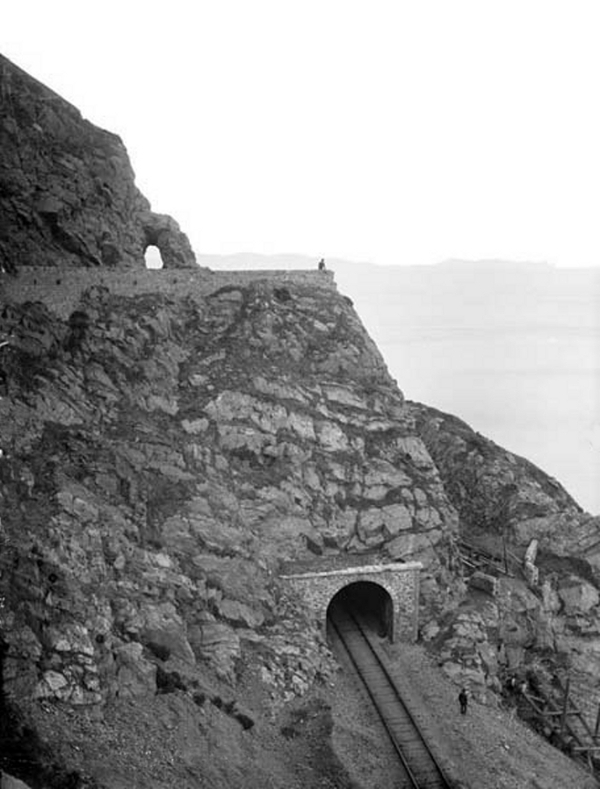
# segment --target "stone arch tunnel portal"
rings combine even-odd
[[[369,627],[380,635],[393,640],[394,634],[394,610],[393,601],[388,591],[378,584],[371,581],[356,581],[345,586],[335,594],[328,606],[326,620],[327,635],[329,636],[331,626],[330,615],[338,608],[343,608],[361,617]]]
[[[377,629],[393,641],[397,640],[416,641],[418,629],[418,611],[419,577],[422,566],[419,562],[400,562],[349,566],[332,568],[317,561],[312,563],[309,569],[305,566],[291,567],[280,579],[302,598],[326,637],[329,610],[331,605],[345,604],[352,610],[362,610],[372,619]]]

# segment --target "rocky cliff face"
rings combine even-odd
[[[439,470],[445,489],[460,518],[462,535],[476,539],[486,537],[490,546],[503,538],[508,546],[520,555],[533,539],[538,540],[540,551],[538,562],[541,568],[552,565],[552,557],[572,560],[584,577],[591,576],[596,583],[600,582],[600,518],[585,513],[559,483],[525,459],[517,456],[477,433],[459,419],[422,404],[409,403],[406,411],[414,418],[417,430]]]
[[[505,548],[513,559],[522,560],[527,546],[535,539],[539,546],[536,563],[540,578],[533,586],[517,563],[511,561],[513,577],[500,579],[496,599],[458,609],[440,629],[436,624],[429,631],[448,673],[481,688],[490,687],[500,693],[503,680],[509,676],[529,677],[560,698],[557,682],[570,679],[573,694],[593,725],[599,700],[596,688],[600,664],[600,519],[584,512],[558,483],[529,462],[494,444],[455,417],[420,404],[410,403],[406,408],[414,418],[419,433],[440,472],[444,488],[460,516],[461,534],[501,557]]]
[[[523,651],[537,641],[571,656],[597,628],[598,597],[592,537],[597,527],[552,479],[477,435],[457,420],[415,404],[407,404],[348,300],[338,293],[328,273],[225,275],[200,270],[141,272],[145,246],[159,245],[166,269],[192,266],[194,254],[172,220],[154,215],[135,187],[127,155],[118,138],[86,123],[76,110],[2,58],[0,178],[2,312],[0,316],[0,743],[0,767],[38,786],[181,786],[243,787],[290,784],[292,772],[305,757],[269,729],[280,708],[329,678],[334,668],[320,626],[278,579],[284,561],[348,555],[423,562],[421,621],[425,638],[483,687],[498,689],[497,634]],[[462,584],[456,549],[458,532],[508,533],[517,548],[536,535],[549,555],[543,595],[521,586],[475,617],[465,606],[455,612]],[[303,777],[302,787],[322,786],[317,773]],[[296,732],[304,711],[286,731]]]
[[[150,244],[159,247],[165,268],[195,266],[195,257],[187,238],[171,217],[152,213],[148,202],[135,187],[133,173],[127,153],[119,137],[96,127],[82,118],[78,110],[0,55],[0,216],[0,270],[15,272],[21,266],[71,266],[144,267],[144,251]]]
[[[439,609],[450,584],[457,519],[434,465],[403,406],[403,399],[348,301],[340,297],[326,275],[312,274],[315,283],[259,276],[245,285],[219,285],[219,275],[207,275],[203,294],[175,297],[161,293],[161,272],[155,272],[156,291],[117,296],[101,286],[88,289],[69,318],[61,318],[42,303],[49,295],[46,287],[37,304],[20,304],[14,282],[2,316],[4,386],[0,407],[3,428],[0,472],[2,483],[4,693],[12,700],[47,700],[100,709],[117,700],[153,698],[164,687],[211,688],[211,676],[234,690],[244,671],[255,670],[274,703],[302,692],[331,669],[317,623],[308,621],[298,601],[287,598],[277,577],[281,561],[345,552],[424,561],[423,612]]]

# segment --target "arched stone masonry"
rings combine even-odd
[[[350,584],[362,581],[373,582],[387,591],[391,598],[393,607],[393,615],[391,640],[415,641],[418,633],[419,574],[423,564],[416,562],[407,562],[344,568],[336,570],[283,574],[282,579],[304,599],[325,631],[327,612],[330,602],[339,591]]]

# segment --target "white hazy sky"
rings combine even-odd
[[[563,266],[600,265],[600,45],[600,3],[596,0],[361,0],[191,0],[151,1],[20,0],[1,9],[0,52],[79,107],[88,119],[123,136],[141,186],[156,210],[172,214],[190,236],[197,252],[213,254],[246,251],[269,253],[292,252],[399,264],[434,263],[449,257],[545,260]]]

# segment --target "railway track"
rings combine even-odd
[[[335,636],[348,658],[373,704],[399,758],[400,770],[398,789],[451,789],[451,786],[434,756],[420,727],[403,700],[400,692],[386,664],[385,658],[376,644],[374,635],[364,621],[345,608],[336,606],[329,614]]]

